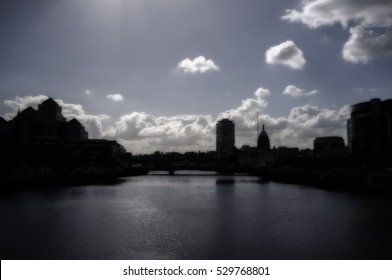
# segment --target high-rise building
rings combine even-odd
[[[219,121],[218,120],[216,127],[216,146],[217,156],[220,158],[224,158],[229,157],[234,154],[235,146],[235,126],[234,122],[228,119],[223,119]]]
[[[351,114],[350,118],[347,122],[348,146],[351,152],[354,153],[374,155],[379,155],[387,153],[392,153],[392,99],[382,101],[379,99],[371,99],[370,101],[356,104],[351,106]]]
[[[266,151],[270,150],[270,142],[269,137],[265,129],[264,125],[262,126],[262,130],[260,133],[258,137],[257,145],[257,149],[261,151]]]

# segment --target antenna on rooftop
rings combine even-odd
[[[256,144],[257,146],[257,142],[259,134],[259,113],[260,112],[256,111],[257,119],[257,131],[256,140]]]

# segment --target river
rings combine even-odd
[[[129,177],[109,185],[96,185],[44,188],[1,194],[0,205],[0,259],[392,259],[392,196],[369,195],[335,191],[300,185],[260,181],[258,177],[248,176],[223,176],[210,172],[182,171],[173,176],[156,173],[147,176]]]

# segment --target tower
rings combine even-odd
[[[216,146],[217,156],[220,158],[225,158],[229,157],[233,154],[235,147],[235,126],[234,122],[228,119],[223,119],[219,121],[218,122],[216,126]]]
[[[265,129],[264,124],[262,127],[262,131],[260,133],[258,138],[257,145],[258,150],[265,151],[271,150],[270,149],[270,142],[269,137]]]
[[[382,101],[376,98],[369,101],[352,105],[350,117],[347,122],[347,126],[348,146],[351,152],[354,153],[372,155],[384,155],[392,153],[392,99],[389,99]]]

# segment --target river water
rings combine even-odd
[[[223,176],[208,172],[183,171],[178,175],[170,176],[156,173],[151,175],[125,178],[115,184],[35,189],[0,195],[0,259],[392,259],[392,198],[388,196],[356,194],[329,190],[300,185],[264,182],[253,176]]]

